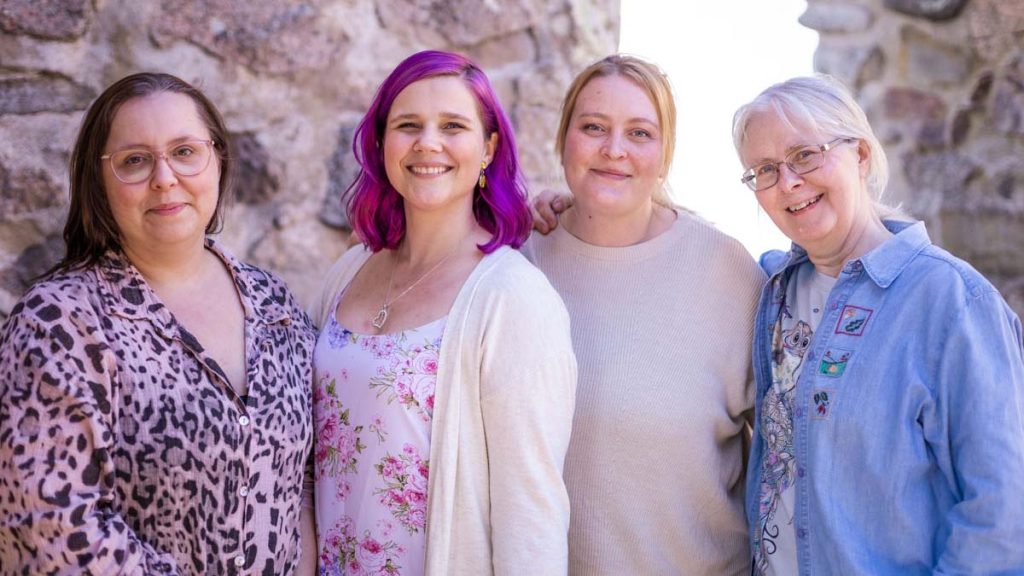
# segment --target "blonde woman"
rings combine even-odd
[[[750,368],[750,343],[756,299],[764,277],[756,263],[739,243],[669,200],[666,184],[675,142],[675,108],[668,80],[655,65],[632,56],[612,55],[588,67],[575,78],[565,97],[556,145],[574,203],[561,216],[560,226],[547,236],[533,235],[525,250],[563,297],[570,314],[574,347],[581,368],[576,410],[565,473],[571,503],[570,574],[748,574],[751,566],[743,504],[744,451],[753,403]]]

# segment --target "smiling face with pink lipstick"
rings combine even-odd
[[[220,180],[220,162],[216,154],[202,171],[190,176],[180,176],[160,153],[173,148],[176,153],[183,153],[177,145],[211,140],[210,130],[200,116],[195,102],[187,95],[174,92],[157,92],[147,96],[132,98],[118,108],[111,124],[104,153],[113,154],[125,150],[149,151],[157,159],[149,178],[131,185],[120,181],[115,175],[110,164],[105,161],[101,167],[103,183],[112,216],[118,228],[121,246],[128,254],[161,250],[174,245],[203,244],[207,227],[217,208]]]
[[[650,211],[654,195],[662,187],[664,150],[658,113],[648,94],[641,86],[620,74],[593,77],[579,93],[566,130],[562,159],[566,180],[575,198],[576,208],[583,214],[617,218]]]
[[[486,135],[475,98],[462,79],[454,76],[437,76],[413,82],[396,97],[389,112],[384,134],[384,165],[388,180],[405,201],[406,210],[434,211],[438,209],[460,211],[471,217],[473,192],[480,175],[481,163],[490,163],[497,141],[497,133]]]

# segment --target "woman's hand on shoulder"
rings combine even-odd
[[[534,229],[543,234],[547,234],[557,228],[559,215],[573,205],[574,200],[572,195],[566,192],[546,189],[533,199],[531,206],[531,211],[534,221]]]

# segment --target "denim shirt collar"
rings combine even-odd
[[[893,237],[859,259],[868,275],[880,288],[888,288],[918,254],[932,243],[923,222],[912,222],[893,220],[888,220],[883,223],[889,231],[893,233]]]
[[[104,308],[110,314],[130,319],[150,321],[167,338],[179,337],[177,321],[139,271],[122,252],[110,250],[103,257],[97,268],[101,288],[100,292]],[[265,293],[254,285],[257,279],[250,268],[243,264],[211,238],[206,238],[206,247],[225,263],[240,294],[245,317],[263,324],[290,323],[290,313],[278,299],[268,297],[257,300],[252,295]]]
[[[882,223],[894,235],[883,243],[859,258],[851,260],[844,265],[843,271],[847,272],[863,268],[874,283],[881,288],[888,288],[918,253],[932,244],[923,221],[912,222],[896,220],[886,220]],[[789,252],[785,254],[784,264],[775,269],[769,260],[767,270],[773,279],[808,260],[808,255],[805,249],[794,243]]]

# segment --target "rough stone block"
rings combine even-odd
[[[74,40],[84,33],[87,21],[87,13],[90,3],[86,0],[3,0],[0,4],[0,32],[12,34],[22,34],[50,40]]]
[[[972,0],[964,14],[967,24],[972,48],[980,57],[989,60],[995,60],[1006,54],[1011,54],[1020,50],[1021,42],[1021,33],[1024,29],[1024,3],[1017,0]]]
[[[914,196],[929,197],[940,196],[945,199],[955,200],[964,198],[969,180],[980,174],[980,169],[968,156],[952,151],[944,151],[936,153],[925,154],[914,152],[904,154],[901,159],[905,176]]]
[[[1024,215],[1005,210],[986,208],[965,211],[961,206],[951,206],[940,211],[943,247],[959,257],[965,259],[987,276],[1024,276],[1024,252],[1020,248],[1024,243]]]
[[[799,22],[804,26],[822,33],[844,33],[861,32],[870,28],[874,20],[872,12],[866,7],[853,4],[827,3],[810,3],[807,9],[799,18]]]
[[[0,162],[0,221],[5,221],[13,217],[42,209],[55,207],[60,205],[63,199],[62,188],[48,173],[39,169],[7,168]]]
[[[994,128],[1000,132],[1010,135],[1024,135],[1024,86],[1018,85],[1011,82],[1000,82],[996,89],[991,109],[991,122]]]
[[[1000,174],[994,178],[995,183],[994,192],[1000,199],[1013,201],[1016,200],[1021,200],[1021,193],[1024,192],[1024,173],[1019,173],[1012,172]]]
[[[883,101],[885,121],[902,125],[904,130],[912,138],[927,146],[941,146],[945,140],[945,123],[947,108],[942,99],[934,94],[910,88],[890,88],[885,94]]]
[[[992,100],[989,109],[990,123],[993,128],[1001,133],[1013,136],[1019,136],[1024,135],[1024,56],[1018,56],[1005,67],[994,84]]]
[[[64,243],[60,235],[54,235],[46,238],[41,242],[31,245],[18,256],[13,264],[0,271],[0,288],[20,295],[31,286],[37,278],[58,262],[65,255]]]
[[[885,62],[883,53],[877,45],[856,46],[852,47],[826,45],[824,40],[815,53],[813,58],[815,70],[832,75],[844,82],[847,86],[856,91],[865,84],[881,77]]]
[[[349,125],[341,128],[337,140],[337,146],[328,161],[328,185],[319,216],[321,222],[333,228],[345,228],[349,227],[344,201],[344,195],[348,188],[354,181],[359,171],[359,165],[352,152],[352,143],[356,126]]]
[[[344,33],[337,29],[321,25],[320,11],[327,0],[293,3],[261,2],[245,3],[232,0],[195,0],[195,1],[160,5],[162,12],[154,19],[152,32],[159,45],[180,39],[191,42],[228,61],[242,63],[255,71],[276,74],[285,74],[302,70],[327,70],[348,43]]]
[[[232,153],[235,167],[234,186],[235,199],[240,202],[248,204],[257,204],[266,202],[272,199],[279,191],[279,179],[276,174],[272,172],[270,164],[271,160],[267,152],[254,133],[231,134],[234,149]]]
[[[571,63],[574,71],[581,69],[596,59],[594,55],[603,56],[613,51],[607,48],[609,43],[614,47],[618,42],[618,20],[617,16],[620,12],[620,0],[568,0],[573,27],[570,42],[562,41],[563,45],[567,44],[572,53]]]
[[[903,29],[902,37],[906,58],[907,76],[914,85],[925,86],[941,85],[954,86],[964,85],[973,69],[973,61],[970,52],[955,46],[938,41],[931,35],[911,27]]]
[[[990,71],[984,71],[978,79],[971,93],[970,100],[972,105],[980,105],[986,100],[991,92],[991,90],[994,78],[994,74]]]
[[[536,43],[529,29],[490,39],[473,48],[473,60],[490,75],[495,70],[507,67],[517,67],[525,69],[538,58]]]
[[[952,145],[956,147],[962,146],[967,140],[971,132],[973,109],[962,109],[957,111],[951,124],[950,137]]]
[[[33,78],[16,78],[0,79],[0,114],[29,114],[41,112],[70,112],[85,109],[95,96],[92,90],[61,77],[47,75]]]
[[[901,13],[934,21],[940,21],[955,18],[967,3],[967,0],[885,0],[884,5],[888,8]]]
[[[473,0],[452,0],[444,2],[428,2],[421,0],[391,0],[378,2],[381,25],[393,34],[417,38],[427,46],[439,44],[436,39],[432,42],[430,37],[424,37],[424,33],[439,34],[444,42],[459,48],[471,47],[492,38],[502,37],[528,28],[540,21],[552,9],[542,0],[526,0],[518,2],[497,2]]]

